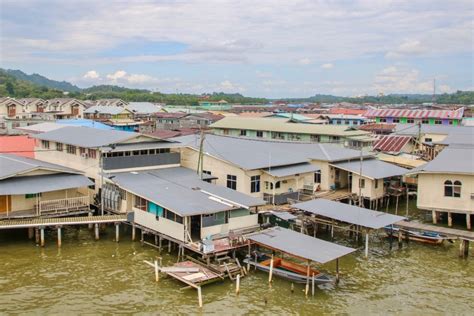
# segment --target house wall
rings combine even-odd
[[[417,207],[421,209],[432,210],[440,210],[464,213],[474,213],[474,200],[470,197],[474,192],[474,175],[437,174],[423,174],[418,174],[418,184]],[[444,183],[446,180],[457,181],[455,180],[461,181],[462,185],[461,192],[461,197],[444,197]]]
[[[48,192],[44,192],[41,194],[40,201],[43,201],[59,199],[65,199],[67,195],[68,199],[69,198],[82,196],[87,194],[87,189],[83,189],[79,191],[76,187],[71,189],[54,191]],[[11,211],[15,211],[30,210],[35,209],[35,205],[37,204],[37,197],[27,198],[26,199],[26,195],[22,194],[23,195],[11,195]]]
[[[372,179],[364,177],[361,179],[365,179],[365,187],[361,189],[361,193],[363,197],[371,199],[371,200],[383,197],[384,193],[384,181],[381,179],[378,180],[378,186],[376,189],[375,186],[376,181]],[[352,174],[352,193],[358,195],[359,195],[359,182],[360,176],[356,174]]]
[[[139,209],[133,207],[132,209],[134,212],[134,223],[171,237],[180,241],[185,241],[185,225],[167,219],[163,217],[159,217],[158,221],[154,214],[143,211]]]
[[[201,228],[201,239],[214,235],[219,234],[228,234],[230,230],[234,230],[241,229],[258,225],[258,214],[250,214],[250,215],[234,217],[230,217],[228,223],[219,225],[215,225]]]

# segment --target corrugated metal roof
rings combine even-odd
[[[408,144],[412,138],[411,136],[386,135],[378,139],[373,147],[374,151],[378,151],[394,153],[399,153],[404,147],[404,146]]]
[[[463,116],[464,108],[460,108],[456,110],[420,110],[398,109],[371,109],[366,112],[365,116],[370,118],[381,117],[395,117],[418,118],[426,118],[449,119],[461,119]]]
[[[236,116],[238,117],[226,117],[210,125],[210,128],[231,129],[240,129],[260,131],[267,131],[291,133],[295,133],[315,135],[351,136],[368,134],[368,132],[353,129],[348,126],[331,125],[311,124],[290,122],[288,119],[270,118],[256,118],[242,117]]]
[[[58,165],[49,163],[35,159],[8,154],[0,154],[0,179],[5,179],[17,175],[22,174],[38,169],[43,169],[56,171],[60,172],[75,173],[79,173],[79,171],[68,168]]]
[[[114,177],[110,180],[126,190],[131,192],[170,210],[182,216],[187,216],[203,214],[208,214],[245,207],[251,207],[267,204],[264,200],[258,198],[254,198],[228,188],[215,185],[202,181],[194,171],[180,167],[137,172],[115,173],[109,174]]]
[[[108,106],[94,105],[85,110],[84,113],[89,114],[93,114],[97,112],[97,113],[102,114],[116,115],[124,112],[128,112],[130,113],[131,111],[121,106]]]
[[[265,172],[274,177],[281,177],[292,176],[296,174],[299,174],[313,172],[320,170],[320,168],[316,166],[309,163],[302,163],[304,164],[299,164],[295,165],[278,167],[264,170]]]
[[[150,102],[131,102],[125,107],[134,113],[137,114],[151,114],[163,111],[162,107],[158,105],[154,104]]]
[[[404,217],[371,210],[334,201],[323,199],[316,199],[305,202],[292,205],[293,208],[300,209],[306,212],[333,219],[343,222],[358,225],[369,228],[375,229],[379,229],[403,220],[406,218]]]
[[[443,125],[427,125],[422,123],[420,127],[415,124],[397,124],[394,133],[400,135],[408,135],[417,136],[419,132],[422,134],[435,134],[446,135],[454,133],[457,134],[469,134],[474,135],[474,127],[461,126]]]
[[[275,216],[286,221],[294,220],[298,217],[288,212],[284,211],[277,211],[279,212],[272,211],[271,213]]]
[[[35,140],[25,135],[20,136],[0,136],[0,153],[7,154],[12,154],[29,158],[35,158],[34,151]]]
[[[76,126],[66,126],[66,127],[48,132],[43,133],[33,136],[34,138],[68,144],[86,148],[96,148],[125,141],[139,136],[140,134],[132,132],[113,130],[103,130],[92,128]]]
[[[313,261],[322,264],[332,261],[355,251],[356,249],[350,248],[299,233],[295,231],[279,227],[274,227],[249,236],[248,239],[260,244],[285,253],[295,256],[299,258]]]
[[[227,161],[244,169],[250,170],[296,164],[306,163],[312,160],[331,161],[339,161],[359,158],[360,151],[353,150],[330,144],[272,141],[213,135],[210,134],[205,136],[204,147],[204,152],[214,157]],[[189,135],[186,136],[168,139],[183,143],[183,145],[199,150],[200,139],[200,135]]]
[[[442,150],[433,160],[420,167],[414,169],[409,173],[430,173],[465,174],[474,175],[474,146],[458,145],[451,145]]]
[[[74,188],[86,187],[94,184],[93,182],[83,175],[71,174],[55,174],[49,175],[28,176],[11,178],[0,181],[0,195],[12,195],[29,194],[54,191],[59,190]]]
[[[405,174],[409,170],[375,159],[368,160],[362,160],[362,176],[374,179],[382,179]],[[353,173],[359,175],[360,173],[360,161],[350,161],[352,162],[333,163],[332,165],[336,167]]]

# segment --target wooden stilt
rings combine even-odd
[[[466,258],[468,257],[469,249],[469,240],[463,240],[464,246],[464,257]]]
[[[308,296],[309,291],[309,287],[310,271],[310,262],[308,259],[307,265],[306,282],[305,295]]]
[[[143,229],[141,229],[141,237],[140,241],[143,246],[144,243],[145,233]]]
[[[198,295],[198,300],[199,306],[201,309],[203,305],[202,298],[201,287],[199,287],[201,286],[197,287]]]
[[[291,283],[291,285],[290,290],[292,294],[294,291],[294,283]]]
[[[400,250],[402,247],[402,233],[401,229],[399,229],[398,234],[398,246]]]
[[[472,229],[471,222],[471,214],[466,214],[466,221],[467,229],[470,230]]]
[[[59,248],[61,247],[62,243],[61,228],[62,227],[57,227],[57,243]]]
[[[115,240],[118,244],[119,240],[120,223],[119,225],[119,223],[115,223]]]
[[[463,258],[464,256],[465,249],[464,251],[464,249],[465,245],[463,240],[460,240],[459,251],[459,257]]]
[[[132,230],[131,235],[132,241],[135,241],[136,237],[136,228],[134,224],[132,224]]]
[[[257,252],[255,252],[255,262],[256,264],[257,262]],[[257,269],[257,265],[255,264],[254,267],[255,272]]]
[[[161,253],[162,249],[162,239],[160,235],[159,237],[159,253]]]
[[[316,295],[315,294],[315,275],[313,272],[312,277],[312,296]]]
[[[44,231],[44,227],[41,227],[40,230],[40,246],[43,247],[45,246],[45,240]]]
[[[270,264],[269,278],[268,282],[271,283],[272,281],[273,272],[274,258],[273,254],[272,253]]]
[[[172,243],[169,239],[168,241],[168,253],[171,253],[171,249]]]
[[[437,211],[433,210],[432,213],[432,218],[433,224],[437,224]]]
[[[154,237],[155,241],[155,245],[159,244],[158,243],[158,235],[155,235]]]
[[[248,258],[247,263],[247,271],[250,271],[250,267],[251,253],[251,245],[249,240],[248,243],[248,253],[247,260]]]
[[[39,229],[37,228],[35,228],[35,241],[38,246],[40,243]]]
[[[399,197],[397,194],[396,199],[396,205],[395,214],[398,214],[398,207],[399,201]]]
[[[238,295],[240,291],[240,274],[238,274],[236,280],[236,294]]]
[[[29,239],[33,239],[34,235],[34,228],[30,227],[29,229],[28,227],[28,237]]]
[[[369,246],[369,233],[367,230],[365,237],[365,258],[368,258]]]
[[[154,265],[155,271],[155,281],[158,282],[159,282],[159,270],[158,261],[156,260],[154,261],[155,267]]]
[[[97,223],[93,225],[96,227],[94,227],[95,233],[95,240],[99,240],[99,224]]]
[[[448,212],[448,227],[452,227],[452,213],[450,212]]]
[[[339,282],[340,277],[339,272],[339,258],[337,258],[336,261],[336,284],[340,283]]]

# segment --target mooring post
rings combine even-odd
[[[136,229],[135,224],[132,224],[132,233],[131,231],[132,235],[132,241],[135,241],[136,235]]]
[[[44,227],[40,227],[40,246],[43,247],[45,246],[44,231]]]
[[[199,306],[201,309],[203,305],[202,300],[201,286],[199,286],[197,287],[198,295],[198,300]]]
[[[236,280],[236,294],[238,295],[240,291],[240,274],[238,274]]]
[[[99,225],[100,224],[96,223],[94,225],[95,236],[95,240],[99,240]]]
[[[315,275],[313,272],[312,277],[312,296],[316,295],[315,294]]]
[[[119,235],[120,225],[119,223],[115,223],[115,240],[118,244],[119,240]]]
[[[271,283],[272,281],[273,269],[274,261],[274,257],[272,253],[270,264],[269,278],[268,282]]]
[[[368,258],[369,248],[369,232],[367,229],[365,237],[365,258]]]
[[[307,296],[309,292],[309,287],[310,271],[310,262],[308,259],[307,265],[306,282],[305,292],[305,296]]]
[[[158,282],[159,282],[159,270],[158,261],[156,260],[154,261],[155,265],[154,267],[155,269],[155,281]]]
[[[30,227],[29,229],[28,227],[28,238],[31,239],[34,237],[34,228]]]
[[[40,242],[39,229],[37,228],[34,229],[35,235],[35,241],[38,246]]]
[[[57,228],[57,243],[59,248],[60,248],[62,243],[61,228],[59,225]]]
[[[400,250],[402,247],[402,232],[401,228],[399,228],[398,233],[398,246]],[[408,234],[408,232],[405,233]]]
[[[339,282],[340,275],[339,274],[339,258],[337,258],[336,261],[336,284],[340,283]]]

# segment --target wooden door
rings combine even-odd
[[[2,195],[0,197],[0,213],[6,213],[8,209],[9,211],[11,208],[11,201],[10,196]]]
[[[73,106],[72,109],[72,116],[78,116],[79,114],[79,107],[77,106]]]
[[[10,117],[14,117],[16,114],[16,106],[9,106],[8,109],[8,116]]]

